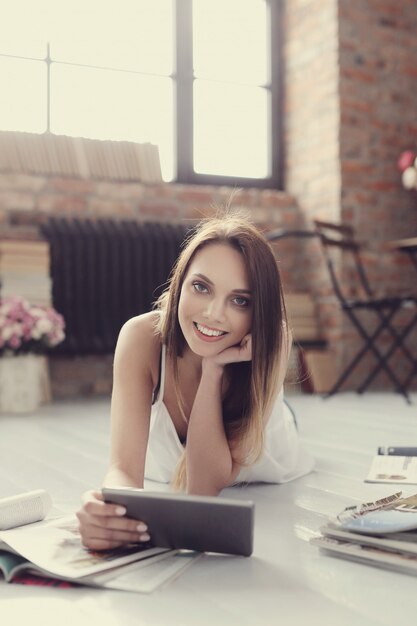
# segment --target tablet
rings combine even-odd
[[[152,544],[157,547],[165,547],[173,549],[187,549],[205,552],[214,552],[237,555],[250,556],[253,550],[254,508],[253,501],[228,499],[221,497],[198,496],[146,491],[141,489],[122,487],[124,488],[103,488],[102,493],[106,502],[119,504],[126,507],[128,517],[144,521],[148,526]]]

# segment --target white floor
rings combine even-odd
[[[307,542],[324,521],[350,504],[371,500],[396,491],[391,486],[370,484],[362,482],[378,445],[417,445],[417,394],[413,394],[413,404],[408,406],[400,395],[388,394],[341,394],[327,400],[316,396],[300,395],[289,397],[297,414],[301,438],[316,458],[316,469],[312,474],[287,485],[255,485],[227,490],[228,496],[255,500],[256,506],[255,552],[251,558],[238,557],[206,556],[170,585],[148,596],[121,592],[86,589],[53,589],[8,585],[0,581],[1,622],[13,626],[25,623],[62,626],[98,623],[102,626],[129,625],[188,626],[204,625],[227,626],[334,624],[338,626],[385,625],[414,623],[417,612],[416,578],[325,556]],[[51,405],[30,416],[0,416],[0,497],[43,487],[51,493],[56,507],[65,513],[76,509],[83,490],[99,485],[106,465],[108,449],[108,403],[104,401],[79,402]],[[417,491],[417,487],[403,489],[407,495]]]

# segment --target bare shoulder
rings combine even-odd
[[[131,371],[140,369],[152,373],[152,379],[154,373],[158,368],[159,357],[161,346],[160,338],[155,328],[156,323],[158,319],[158,312],[150,312],[145,314],[132,318],[125,323],[120,331],[117,343],[115,355],[115,374],[118,368],[123,371],[127,369]]]
[[[120,337],[132,340],[137,339],[143,341],[149,341],[150,344],[158,338],[155,328],[156,323],[158,319],[159,313],[155,311],[152,311],[129,319],[123,326],[120,332]]]

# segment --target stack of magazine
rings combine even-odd
[[[402,497],[402,491],[379,500],[347,508],[334,519],[320,529],[320,535],[311,539],[311,543],[317,546],[328,554],[417,576],[417,494],[407,497]]]

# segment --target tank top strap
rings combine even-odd
[[[161,374],[160,381],[161,379],[160,388],[160,392],[159,396],[161,400],[163,399],[164,395],[165,384],[166,364],[166,346],[167,345],[163,344],[161,352]]]
[[[164,394],[165,379],[166,359],[166,346],[167,345],[163,344],[161,350],[159,362],[158,379],[157,383],[153,391],[152,398],[152,405],[158,401],[162,401]]]

